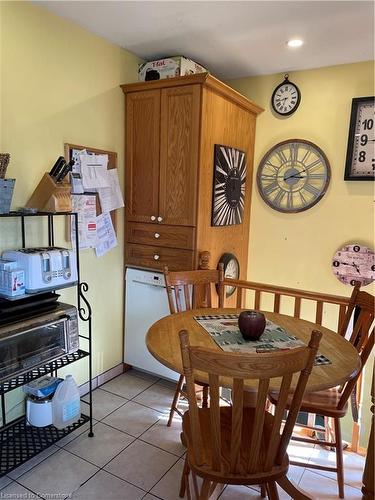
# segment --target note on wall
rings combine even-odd
[[[79,246],[80,249],[91,248],[95,247],[97,243],[97,228],[96,205],[96,195],[92,194],[78,195],[72,194],[72,212],[77,212],[78,216],[78,224]],[[71,231],[71,240],[74,247],[75,244],[75,226],[72,218]]]
[[[109,213],[102,213],[96,218],[97,222],[97,234],[98,242],[95,248],[97,258],[102,256],[112,249],[117,246],[117,239],[115,231],[112,222],[112,220]]]
[[[109,187],[101,188],[97,189],[99,196],[102,212],[109,212],[115,210],[124,206],[124,202],[121,190],[118,176],[118,172],[117,168],[106,171],[110,185]]]
[[[108,174],[107,168],[108,164],[108,155],[104,154],[95,155],[89,154],[80,154],[80,163],[83,186],[85,190],[100,188],[105,188],[110,187],[110,182],[107,174]]]

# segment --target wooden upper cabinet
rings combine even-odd
[[[159,214],[164,224],[192,226],[196,225],[196,209],[199,135],[200,121],[200,109],[201,89],[200,85],[188,85],[180,87],[161,89],[160,150]]]
[[[152,217],[158,217],[159,177],[159,156],[160,134],[160,90],[150,90],[131,93],[126,96],[126,152],[126,212],[128,221],[150,222]]]

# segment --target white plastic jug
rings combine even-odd
[[[81,411],[80,406],[80,394],[76,383],[72,376],[73,375],[67,375],[64,381],[59,384],[54,394],[52,401],[52,410],[53,424],[57,429],[62,429],[70,425],[79,420]]]

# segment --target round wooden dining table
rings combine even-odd
[[[320,365],[314,365],[306,387],[306,392],[328,389],[342,384],[357,373],[360,367],[360,360],[356,349],[344,338],[338,334],[322,326],[304,320],[281,314],[269,312],[263,312],[267,319],[286,330],[290,334],[295,336],[307,345],[313,330],[318,330],[323,333],[318,352],[327,358],[331,363]],[[182,362],[180,350],[179,331],[188,330],[191,345],[200,346],[221,350],[209,334],[193,317],[201,315],[217,315],[240,314],[241,309],[223,308],[209,309],[205,308],[186,311],[167,316],[152,325],[147,334],[146,343],[149,352],[161,363],[176,372],[183,374]],[[269,390],[279,390],[280,379],[271,379]],[[247,381],[245,386],[249,391],[256,389],[258,381]],[[208,382],[208,376],[203,373],[197,373],[196,378],[201,382]],[[221,385],[230,387],[230,382],[223,378],[221,381]],[[291,389],[296,386],[292,382]],[[297,382],[297,376],[293,380]]]

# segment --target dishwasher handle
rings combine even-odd
[[[162,289],[166,289],[166,286],[161,284],[156,283],[152,283],[145,281],[140,280],[132,279],[132,282],[135,283],[145,285]]]

